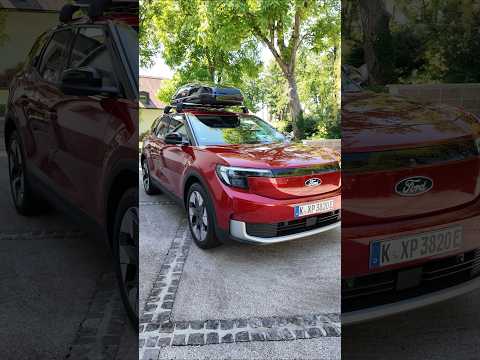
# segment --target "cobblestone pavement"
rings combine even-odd
[[[105,243],[84,233],[77,224],[61,213],[51,210],[41,216],[25,218],[17,215],[10,200],[6,167],[6,159],[0,157],[0,321],[0,358],[20,360],[27,359],[135,359],[138,353],[138,339],[127,322],[120,300],[112,270],[111,255]]]
[[[164,196],[148,197],[140,192],[141,232],[140,236],[141,282],[141,302],[143,309],[140,321],[140,359],[181,358],[272,358],[276,357],[309,359],[318,358],[334,359],[340,357],[339,280],[339,242],[326,238],[312,239],[303,244],[260,247],[241,244],[226,244],[219,248],[204,252],[193,245],[186,220],[181,209]],[[305,253],[311,253],[311,245],[316,243],[315,252],[329,251],[319,258],[318,264],[314,263],[315,256],[305,257]],[[227,271],[243,278],[242,284],[226,275]],[[253,264],[244,261],[255,251],[264,261],[253,256]],[[256,279],[250,276],[248,268],[258,267]],[[322,288],[315,289],[317,278],[323,278]],[[333,259],[333,266],[327,261],[323,267],[320,262],[327,258]],[[310,289],[301,280],[302,275],[305,281],[312,280]],[[330,237],[335,236],[339,238],[339,232],[331,232]],[[266,298],[277,295],[282,300]],[[225,281],[217,287],[219,277]],[[309,273],[315,269],[321,273]],[[154,261],[151,253],[157,254]],[[290,252],[291,257],[283,257]],[[323,247],[317,244],[324,241]],[[144,256],[150,256],[146,262]]]

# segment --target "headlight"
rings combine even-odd
[[[218,175],[222,182],[229,186],[241,188],[246,189],[248,188],[248,177],[273,177],[273,173],[267,169],[257,169],[249,168],[231,167],[222,165],[218,165],[216,170]]]

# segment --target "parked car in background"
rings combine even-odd
[[[332,229],[340,225],[341,189],[340,154],[334,150],[289,143],[284,136],[258,117],[247,113],[246,109],[239,113],[225,109],[230,105],[239,105],[240,92],[237,90],[192,86],[176,93],[174,100],[176,111],[172,112],[169,106],[166,113],[155,121],[149,135],[144,139],[141,157],[144,188],[147,194],[163,191],[169,193],[185,207],[194,242],[201,248],[211,248],[228,239],[257,244],[268,244],[301,238]],[[228,94],[231,99],[212,99],[211,94]]]
[[[122,297],[129,315],[134,322],[138,320],[138,123],[138,4],[123,5],[89,9],[89,15],[72,20],[72,15],[80,8],[68,4],[61,12],[61,24],[41,35],[36,41],[21,72],[17,74],[10,87],[5,126],[5,140],[8,156],[11,193],[14,205],[21,215],[33,215],[39,213],[47,201],[77,217],[98,235],[107,240],[112,249]]]
[[[472,114],[445,105],[423,104],[404,98],[364,90],[342,73],[342,167],[343,175],[342,210],[342,324],[354,323],[413,309],[460,295],[479,287],[480,283],[480,150],[480,120]]]

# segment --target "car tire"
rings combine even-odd
[[[7,152],[10,190],[13,203],[18,213],[22,215],[27,216],[38,214],[46,207],[39,197],[35,195],[31,188],[29,180],[26,171],[25,161],[19,136],[16,130],[15,130],[10,133],[7,142]]]
[[[193,239],[197,246],[203,249],[208,249],[216,247],[221,244],[216,235],[215,229],[216,227],[213,204],[212,204],[206,191],[200,183],[194,183],[189,189],[187,196],[186,209],[189,226]]]
[[[122,301],[125,307],[128,316],[135,329],[138,329],[139,270],[139,257],[138,259],[139,242],[138,190],[134,188],[130,188],[124,193],[119,202],[116,210],[113,231],[113,241],[112,241],[114,264]]]
[[[145,193],[149,195],[154,195],[160,193],[160,191],[152,182],[152,180],[150,174],[150,170],[149,168],[147,159],[146,158],[142,160],[142,181]]]

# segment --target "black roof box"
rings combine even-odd
[[[189,84],[179,88],[172,98],[171,104],[176,105],[185,103],[192,104],[196,104],[202,106],[242,106],[244,98],[243,95],[239,89],[231,87],[218,87],[199,84]]]

